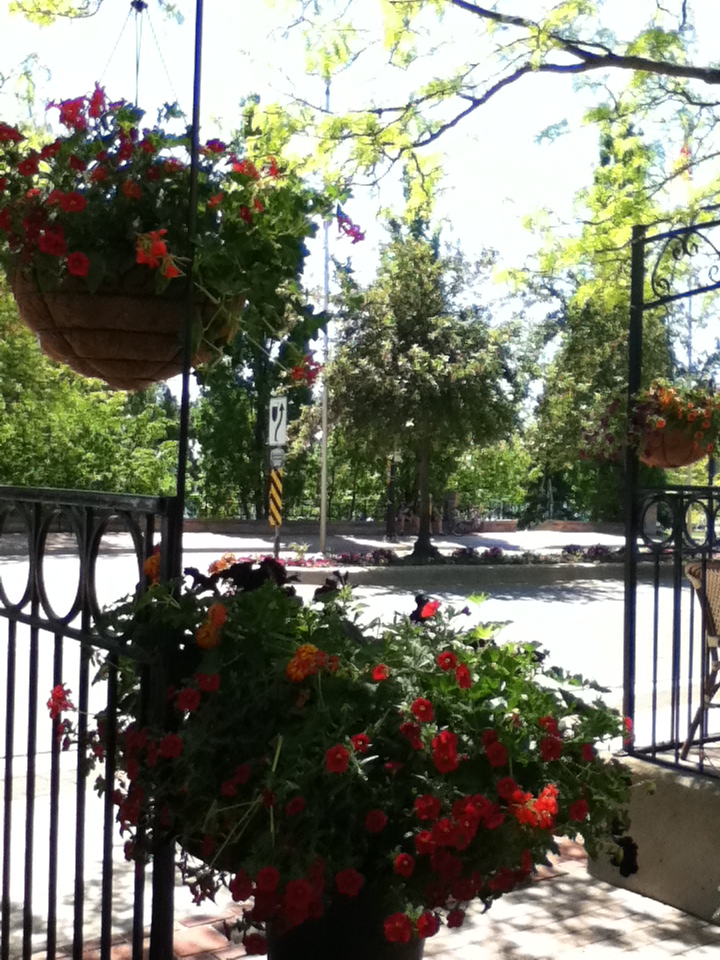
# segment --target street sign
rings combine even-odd
[[[286,460],[286,452],[284,447],[271,447],[269,455],[270,464],[273,469],[283,468]]]
[[[279,527],[282,523],[282,489],[283,473],[282,469],[273,469],[270,473],[269,504],[269,522],[271,526]]]
[[[268,444],[272,447],[285,445],[287,441],[287,396],[273,396],[270,398],[269,413]]]

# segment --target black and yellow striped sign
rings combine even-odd
[[[283,469],[272,469],[270,473],[269,498],[269,522],[271,526],[282,526],[282,499]]]

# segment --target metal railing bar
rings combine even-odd
[[[87,750],[87,721],[89,692],[89,669],[90,649],[83,644],[80,651],[80,657],[78,691],[78,722],[77,726],[78,736],[77,769],[75,804],[76,824],[73,934],[73,960],[82,960],[83,951],[85,894],[84,886],[85,850],[85,836],[86,788],[84,767]]]
[[[103,509],[109,512],[126,511],[148,514],[166,515],[175,497],[157,497],[128,494],[114,494],[93,491],[71,490],[59,488],[31,488],[12,486],[0,486],[0,501],[12,500],[28,503],[37,503],[48,505],[91,507]]]
[[[654,753],[657,740],[657,703],[658,669],[659,627],[659,595],[660,573],[660,562],[657,552],[654,559],[653,594],[654,598],[653,609],[653,651],[652,702],[651,742]]]
[[[32,909],[33,899],[33,873],[36,771],[38,695],[38,631],[34,627],[31,631],[29,655],[28,709],[25,824],[25,851],[24,874],[23,919],[23,960],[30,960],[32,951],[33,913]]]
[[[57,729],[57,722],[51,728],[51,778],[50,801],[49,850],[47,940],[47,952],[48,960],[54,960],[57,946],[57,887],[58,853],[59,796],[60,788],[60,740]],[[63,682],[62,669],[63,655],[62,634],[56,634],[54,642],[53,665],[53,688]]]
[[[16,624],[11,621],[8,627],[7,675],[5,733],[4,797],[2,903],[2,915],[0,933],[0,960],[9,960],[11,907],[10,892],[11,864],[12,798],[15,694],[16,662]]]
[[[112,927],[113,859],[114,803],[115,762],[117,723],[117,693],[118,681],[117,660],[112,656],[108,662],[107,679],[107,701],[105,721],[106,739],[105,772],[106,789],[104,793],[102,885],[101,914],[101,960],[110,960]]]

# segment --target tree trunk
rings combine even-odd
[[[391,457],[389,461],[386,503],[386,515],[385,519],[386,523],[385,540],[393,542],[397,542],[396,513],[397,515],[395,492],[396,465],[394,457]]]
[[[418,464],[419,524],[418,537],[413,549],[412,557],[422,559],[429,559],[441,556],[439,550],[432,545],[431,538],[430,495],[429,486],[429,451],[427,443],[420,443],[418,455]]]

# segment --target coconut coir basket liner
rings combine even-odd
[[[651,430],[643,438],[640,450],[640,460],[648,466],[668,469],[689,465],[700,460],[707,455],[705,447],[701,447],[695,443],[694,438],[679,430],[665,428],[661,430]]]
[[[138,390],[182,372],[181,336],[186,307],[182,291],[176,299],[148,292],[146,281],[134,285],[132,278],[115,290],[102,290],[92,294],[69,284],[63,290],[44,293],[22,275],[16,274],[10,282],[22,321],[37,334],[43,352],[54,360],[62,362],[84,376],[103,379],[111,389]],[[214,307],[207,305],[201,311],[214,311]],[[197,355],[192,363],[202,361]]]

